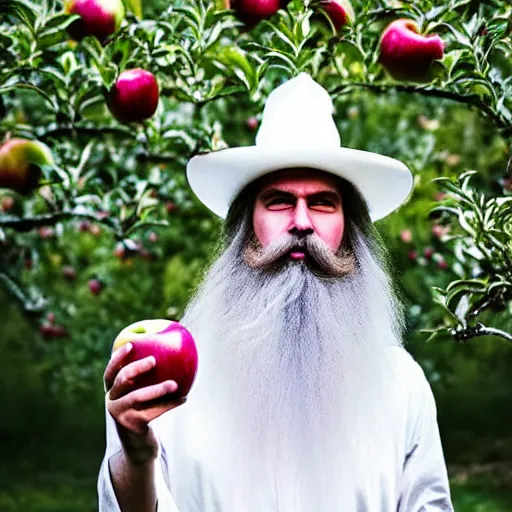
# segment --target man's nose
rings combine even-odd
[[[289,231],[291,234],[299,236],[305,236],[313,233],[314,231],[312,221],[310,217],[308,207],[305,201],[301,201],[299,200],[296,205],[294,212],[293,222],[290,230]]]

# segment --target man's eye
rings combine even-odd
[[[276,198],[267,202],[266,206],[268,207],[273,206],[284,206],[292,204],[290,203],[292,202],[288,199],[284,198]]]
[[[316,206],[323,207],[333,208],[335,207],[334,203],[328,200],[317,200],[309,204],[312,207],[318,207]]]

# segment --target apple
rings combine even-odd
[[[440,259],[438,262],[438,267],[443,270],[445,270],[449,268],[449,266],[447,262],[443,259]]]
[[[76,277],[76,273],[75,269],[71,266],[67,265],[68,266],[64,266],[62,269],[63,276],[67,279],[71,281],[75,279]]]
[[[44,322],[40,327],[40,332],[45,339],[64,337],[68,337],[68,332],[65,327],[59,325],[55,325],[51,322]]]
[[[351,121],[359,117],[360,111],[358,107],[356,106],[352,106],[348,108],[347,112],[347,116]]]
[[[6,196],[2,198],[1,205],[1,209],[3,212],[7,212],[11,210],[16,202],[12,196]]]
[[[380,42],[380,62],[394,78],[399,80],[428,81],[431,77],[432,65],[434,61],[443,57],[444,53],[444,43],[439,35],[426,36],[418,33],[417,25],[414,21],[407,19],[399,19],[394,21],[384,30]]]
[[[402,230],[400,234],[400,238],[402,241],[403,242],[408,244],[412,242],[412,240],[413,236],[411,231],[409,230]]]
[[[89,289],[93,295],[99,295],[103,289],[103,285],[101,281],[98,279],[90,279],[88,283]]]
[[[165,204],[165,208],[167,213],[170,214],[174,213],[178,208],[178,207],[175,203],[171,201],[167,201]]]
[[[17,138],[13,138],[4,143],[0,148],[0,188],[9,188],[23,194],[27,194],[38,187],[41,174],[40,165],[53,165],[53,157],[49,147],[39,141]]]
[[[140,258],[145,259],[143,260],[151,261],[154,259],[154,255],[144,247],[141,247],[140,251],[139,249],[139,254]]]
[[[259,123],[257,118],[254,116],[252,116],[247,119],[246,124],[249,130],[254,131],[258,128]]]
[[[115,247],[113,251],[114,256],[118,258],[118,259],[122,259],[125,257],[126,253],[126,249],[123,243],[122,242],[118,242]]]
[[[444,236],[450,232],[450,226],[444,226],[437,224],[436,224],[432,226],[432,232],[436,238],[440,239]]]
[[[52,238],[55,234],[53,227],[49,226],[41,226],[38,230],[38,234],[41,239],[47,239]]]
[[[150,356],[154,357],[156,361],[154,368],[135,379],[135,389],[160,383],[167,380],[174,380],[178,386],[177,390],[171,394],[172,398],[178,399],[186,397],[190,390],[196,375],[198,363],[198,356],[195,342],[190,332],[178,322],[160,319],[136,321],[122,330],[117,336],[113,345],[113,352],[129,342],[133,347],[128,357],[130,362]]]
[[[418,257],[418,254],[416,250],[410,250],[408,253],[408,258],[412,261],[416,261]]]
[[[100,226],[96,224],[92,224],[89,229],[90,233],[97,237],[98,236],[101,234],[101,230],[102,231]]]
[[[150,232],[148,236],[148,241],[152,243],[154,243],[158,242],[159,237],[158,237],[157,233],[153,232]]]
[[[151,72],[138,68],[123,71],[119,76],[116,82],[107,94],[107,105],[112,114],[122,123],[137,122],[141,122],[151,117],[155,112],[157,108],[159,99],[159,91],[157,82],[154,76]]]
[[[349,0],[322,0],[319,5],[325,12],[333,24],[336,30],[339,31],[344,26],[353,22],[355,15],[352,6]]]
[[[81,17],[68,27],[68,31],[72,38],[76,40],[80,40],[84,37],[89,35],[96,36],[103,43],[107,38],[118,30],[124,17],[125,13],[124,5],[122,0],[64,0],[64,11],[68,14],[77,14]]]
[[[232,0],[230,5],[232,9],[234,9],[238,18],[249,26],[255,25],[262,20],[273,16],[281,8],[285,5],[279,0]]]
[[[424,250],[423,254],[425,258],[429,259],[432,258],[432,257],[434,253],[434,249],[431,247],[426,247]]]
[[[91,222],[87,220],[83,221],[82,221],[78,224],[78,228],[80,232],[87,232],[89,231],[91,226]]]

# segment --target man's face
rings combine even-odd
[[[277,172],[262,186],[257,195],[253,216],[254,233],[264,249],[279,236],[286,234],[304,236],[314,233],[320,239],[335,253],[341,245],[344,229],[344,219],[341,196],[334,179],[325,173],[307,169],[291,169]],[[296,259],[304,258],[304,254],[295,251],[291,256]]]

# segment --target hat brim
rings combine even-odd
[[[290,168],[309,168],[321,170],[346,179],[356,186],[367,202],[372,221],[382,219],[396,209],[408,198],[413,186],[413,178],[409,169],[398,160],[371,152],[346,148],[312,149],[268,149],[256,146],[223,149],[194,157],[187,164],[187,176],[190,186],[201,202],[222,219],[226,217],[229,207],[240,191],[249,183],[262,176],[278,170]]]

